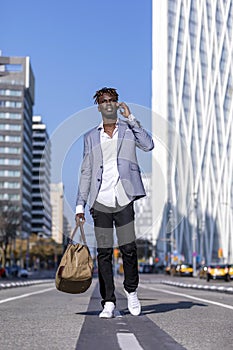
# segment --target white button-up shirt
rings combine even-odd
[[[114,130],[112,137],[111,137],[106,133],[104,131],[103,122],[99,125],[100,131],[100,140],[103,158],[103,169],[101,186],[97,197],[96,201],[106,206],[111,207],[116,207],[116,199],[120,206],[124,206],[130,203],[130,201],[126,194],[122,184],[120,178],[117,166],[117,152],[118,130],[118,123],[116,123],[116,127]],[[84,209],[82,205],[76,205],[76,213],[84,213]],[[129,120],[133,121],[135,119],[132,113],[129,117]]]
[[[101,128],[100,135],[100,139],[103,158],[103,166],[102,181],[100,189],[96,201],[106,206],[111,207],[116,207],[116,199],[120,206],[128,205],[130,201],[125,192],[120,179],[118,170],[117,165],[117,153],[118,131],[118,125],[117,123],[111,138],[107,133],[104,132],[103,121],[98,128]]]

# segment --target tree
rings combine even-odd
[[[21,212],[19,208],[19,206],[17,206],[15,202],[7,200],[0,200],[0,247],[1,245],[4,252],[4,261],[6,260],[6,256],[8,245],[15,239],[17,232],[19,229],[21,225]]]
[[[63,249],[64,249],[63,245],[61,244],[56,243],[54,239],[50,237],[46,238],[41,237],[41,238],[36,237],[38,238],[37,239],[33,241],[31,247],[30,251],[30,255],[32,260],[35,260],[35,258],[39,259],[40,263],[41,263],[45,266],[46,264],[47,266],[50,260],[50,266],[52,261],[55,267],[56,267],[57,262],[61,257],[63,253]]]

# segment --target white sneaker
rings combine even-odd
[[[114,317],[114,313],[115,305],[113,302],[105,302],[103,311],[99,314],[100,319],[101,318],[105,318],[109,319]]]
[[[129,293],[124,289],[126,295],[128,300],[128,309],[133,316],[138,316],[141,312],[141,305],[137,295],[137,293],[136,291]]]

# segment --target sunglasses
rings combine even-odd
[[[99,104],[101,104],[114,103],[118,101],[115,99],[109,98],[111,99],[105,99],[99,102]]]

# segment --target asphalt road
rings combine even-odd
[[[192,278],[173,278],[161,275],[140,275],[140,286],[138,292],[142,305],[142,314],[138,317],[133,317],[128,313],[126,300],[122,286],[122,277],[116,277],[117,310],[116,317],[110,320],[99,319],[98,314],[100,310],[100,298],[98,290],[98,283],[95,278],[91,287],[86,293],[79,295],[72,295],[59,292],[55,289],[53,280],[46,283],[4,290],[0,290],[0,329],[1,337],[0,350],[35,350],[39,349],[54,350],[78,349],[83,350],[121,349],[126,350],[180,350],[184,349],[193,350],[233,350],[233,294],[222,293],[213,291],[183,288],[162,283],[168,281],[181,281],[185,283],[194,282]],[[211,285],[221,285],[226,286],[224,282],[212,281]],[[195,279],[195,282],[205,284],[206,282]],[[226,285],[233,287],[233,281]]]

